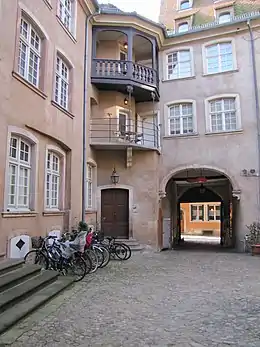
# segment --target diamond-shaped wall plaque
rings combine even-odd
[[[19,248],[21,250],[25,243],[21,238],[16,244],[17,248]]]

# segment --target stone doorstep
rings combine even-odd
[[[42,288],[26,299],[11,307],[5,311],[0,315],[0,335],[7,331],[10,328],[19,321],[53,298],[62,291],[72,284],[73,284],[73,279],[69,277],[60,277],[55,281]],[[2,342],[0,339],[0,343]]]
[[[22,259],[5,259],[0,261],[0,275],[2,275],[10,271],[14,270],[18,268],[21,268],[24,263],[24,260]]]
[[[6,254],[4,253],[0,253],[0,261],[6,258]]]

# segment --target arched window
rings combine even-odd
[[[187,32],[189,30],[189,26],[187,22],[186,22],[179,24],[178,31],[180,33]]]
[[[180,10],[184,10],[190,8],[190,1],[188,0],[184,0],[180,2]]]
[[[230,22],[231,20],[231,16],[230,12],[224,12],[226,13],[221,13],[218,18],[220,24]]]

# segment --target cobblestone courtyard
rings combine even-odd
[[[0,346],[27,347],[57,347],[76,346],[137,347],[148,346],[213,347],[217,346],[260,347],[260,284],[259,277],[260,259],[249,255],[226,253],[205,252],[206,251],[172,251],[157,253],[134,254],[133,258],[124,263],[114,262],[94,275],[89,276],[86,281],[76,285],[62,294],[2,337]]]

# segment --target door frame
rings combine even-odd
[[[98,186],[97,189],[97,219],[101,226],[101,196],[102,190],[113,189],[120,189],[127,190],[128,192],[129,199],[128,203],[129,207],[129,238],[133,238],[133,187],[131,186],[119,184],[115,185],[113,184],[109,185]]]

